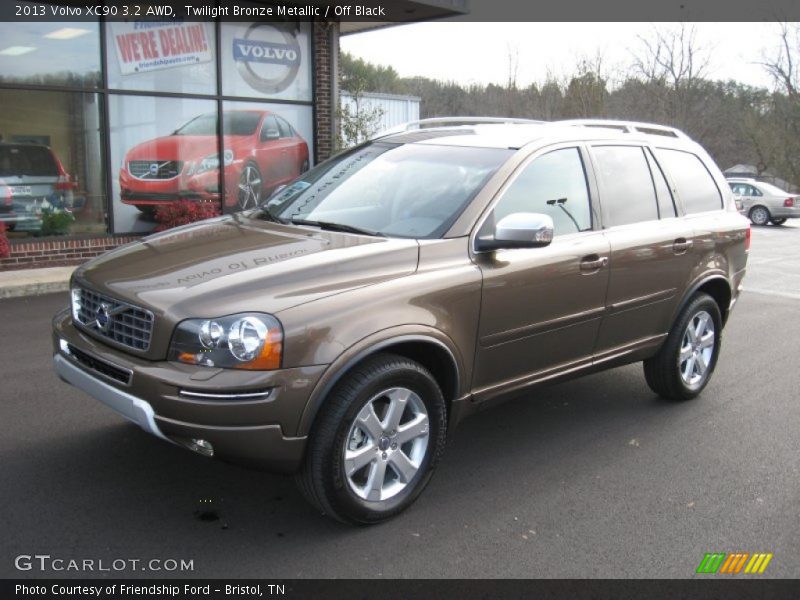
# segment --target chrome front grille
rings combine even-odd
[[[160,180],[171,179],[178,176],[184,164],[180,161],[139,160],[128,161],[128,169],[131,174],[138,179],[151,180]]]
[[[153,329],[154,317],[152,312],[114,299],[84,288],[73,289],[72,301],[75,305],[73,309],[73,315],[77,314],[79,324],[85,328],[122,345],[140,351],[145,351],[149,349]]]

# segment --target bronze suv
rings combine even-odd
[[[728,185],[709,155],[682,132],[659,125],[609,121],[534,122],[509,119],[444,118],[413,123],[328,159],[260,202],[257,208],[143,238],[84,264],[71,281],[71,307],[55,316],[53,331],[55,369],[63,380],[81,389],[156,436],[204,455],[294,474],[304,494],[319,510],[343,521],[365,524],[386,520],[409,506],[428,483],[454,425],[483,406],[519,390],[641,360],[646,382],[656,394],[676,401],[694,398],[708,385],[719,356],[722,329],[738,297],[747,261],[750,233],[748,221],[737,213]]]

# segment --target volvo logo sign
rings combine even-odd
[[[149,173],[154,176],[158,174],[159,168],[159,167],[158,163],[151,163],[149,166]]]
[[[101,303],[99,307],[95,310],[95,324],[98,329],[103,332],[107,332],[110,319],[110,315],[109,311],[111,307],[108,303]]]
[[[291,25],[259,22],[252,24],[244,30],[241,36],[233,39],[233,58],[242,77],[252,88],[266,94],[274,94],[285,90],[296,78],[301,62],[301,49]]]

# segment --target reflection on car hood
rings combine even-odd
[[[244,311],[278,312],[294,306],[345,291],[413,273],[418,262],[418,242],[408,239],[389,239],[323,231],[279,224],[233,215],[179,228],[123,246],[85,264],[75,272],[75,281],[115,298],[150,308],[157,313],[178,319],[196,316],[212,317]]]

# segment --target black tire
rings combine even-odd
[[[308,171],[309,167],[309,162],[308,160],[304,160],[300,167],[299,175],[300,173],[301,175],[307,171]]]
[[[721,346],[722,319],[719,307],[712,297],[704,293],[696,293],[678,315],[666,340],[656,355],[644,361],[644,373],[648,386],[661,397],[672,400],[688,400],[699,395],[711,379],[717,362]],[[684,344],[688,326],[702,313],[709,314],[713,324],[713,346],[710,358],[706,363],[705,374],[697,381],[690,384],[684,378],[681,367],[681,352]]]
[[[399,514],[414,502],[429,481],[444,449],[446,438],[446,405],[440,389],[429,371],[419,364],[404,357],[382,353],[369,358],[346,374],[329,395],[312,429],[303,466],[295,479],[303,495],[323,513],[343,522],[362,525],[378,523]],[[352,444],[356,417],[385,390],[393,389],[400,386],[415,393],[427,412],[428,424],[425,450],[415,473],[397,494],[382,500],[366,500],[355,492],[345,471],[345,444]],[[363,468],[371,473],[372,465],[386,459],[386,452],[374,446],[375,458]],[[387,474],[399,473],[384,465]]]
[[[140,205],[136,207],[143,217],[148,220],[154,220],[157,207],[150,205]]]
[[[771,218],[769,211],[765,206],[758,205],[751,208],[748,215],[751,221],[754,225],[761,226],[767,225]]]
[[[771,223],[776,226],[780,226],[784,224],[785,223],[787,219],[785,218],[771,218]]]

